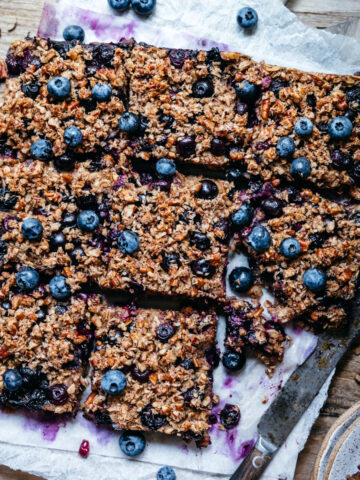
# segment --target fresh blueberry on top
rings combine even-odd
[[[138,235],[136,233],[129,230],[123,230],[119,235],[117,240],[118,246],[118,247],[122,253],[126,255],[130,255],[136,252],[139,248],[140,244]]]
[[[256,99],[257,95],[257,86],[247,80],[240,85],[236,85],[235,89],[238,97],[241,101],[247,104],[251,104],[252,102],[253,104]]]
[[[215,198],[218,194],[218,189],[217,185],[214,181],[210,180],[205,180],[201,181],[201,186],[197,193],[197,197],[202,199],[206,199],[209,200]]]
[[[281,254],[288,258],[292,259],[295,258],[299,256],[301,251],[301,246],[298,240],[294,238],[286,238],[281,242],[280,246],[280,250]]]
[[[246,357],[244,353],[240,353],[230,349],[229,349],[227,350],[226,350],[222,358],[222,362],[225,368],[231,371],[237,371],[243,368],[246,362]]]
[[[254,278],[252,272],[249,268],[245,267],[235,267],[231,272],[229,276],[229,281],[231,289],[239,293],[244,293],[248,291],[252,287],[254,283]]]
[[[275,197],[272,196],[267,198],[261,203],[261,206],[264,212],[268,218],[274,218],[278,217],[282,214],[283,210],[283,202],[279,199]]]
[[[47,87],[48,93],[56,99],[61,100],[62,100],[69,96],[71,90],[71,86],[70,82],[67,78],[63,77],[53,77],[48,83]]]
[[[23,383],[23,380],[21,375],[17,370],[13,369],[9,369],[4,372],[3,376],[3,380],[5,389],[12,392],[16,391],[20,389]]]
[[[71,126],[67,128],[66,128],[64,132],[64,142],[71,147],[75,147],[79,146],[82,142],[83,138],[83,136],[79,128],[75,126]]]
[[[174,471],[171,467],[167,466],[164,466],[159,469],[157,473],[157,480],[176,480],[176,475]]]
[[[126,375],[122,371],[118,370],[108,370],[103,376],[101,382],[101,387],[103,391],[107,394],[112,395],[117,395],[121,393],[126,387],[127,383]]]
[[[63,155],[59,157],[54,157],[54,166],[58,169],[62,171],[70,171],[74,169],[75,165],[75,158],[69,155]]]
[[[224,408],[220,411],[220,420],[222,424],[226,429],[230,429],[235,427],[239,422],[241,417],[239,408],[236,405],[226,404]]]
[[[159,325],[156,330],[156,335],[158,339],[162,342],[166,342],[167,341],[175,334],[176,330],[176,329],[173,324],[168,323],[164,323],[160,325]]]
[[[313,124],[311,120],[307,118],[301,118],[296,122],[295,127],[295,131],[298,135],[302,137],[309,136],[313,131]]]
[[[291,165],[290,169],[290,173],[295,179],[302,180],[307,178],[311,173],[311,168],[310,163],[307,159],[302,157],[297,157],[299,158],[294,159]]]
[[[106,102],[110,100],[112,94],[112,90],[110,86],[110,85],[102,83],[98,83],[93,87],[92,92],[92,97],[96,100],[100,102]]]
[[[156,0],[131,0],[131,5],[135,13],[139,15],[146,16],[150,14],[153,10],[156,4]]]
[[[57,384],[50,387],[50,395],[49,395],[51,404],[58,405],[58,406],[63,405],[68,401],[69,395],[67,391],[67,387],[63,384]]]
[[[332,120],[331,121],[328,126],[328,132],[331,138],[335,140],[341,140],[349,138],[351,136],[353,127],[352,123],[349,118],[345,116],[340,116],[342,117],[337,117]]]
[[[96,212],[92,210],[84,210],[78,215],[77,220],[77,225],[82,231],[87,232],[91,232],[98,228],[99,224],[99,218]]]
[[[244,28],[245,29],[251,29],[255,27],[257,25],[258,21],[258,16],[257,11],[250,7],[245,7],[241,9],[240,9],[237,15],[237,21],[240,27]]]
[[[190,244],[194,246],[198,249],[202,251],[204,251],[210,248],[211,243],[209,238],[208,238],[206,234],[199,232],[191,232],[190,235]]]
[[[60,232],[55,232],[51,235],[49,243],[50,245],[50,250],[53,251],[57,251],[59,247],[64,247],[66,243],[66,238],[62,231],[58,231]]]
[[[138,432],[126,431],[121,434],[119,441],[120,448],[125,455],[132,457],[134,457],[140,454],[144,451],[146,444],[144,435]]]
[[[196,149],[196,145],[194,137],[186,136],[179,140],[178,141],[176,146],[177,154],[184,158],[187,158],[194,154]]]
[[[61,275],[56,275],[51,279],[49,284],[50,292],[53,297],[58,300],[63,300],[69,298],[71,294],[71,290],[70,286],[66,283],[67,278]]]
[[[23,267],[16,275],[16,283],[20,291],[24,291],[28,292],[34,290],[38,286],[39,282],[39,274],[36,270],[31,267]]]
[[[167,179],[171,178],[175,175],[176,171],[176,164],[171,160],[167,158],[162,158],[156,162],[156,171],[159,177]]]
[[[35,141],[32,145],[30,150],[30,154],[36,159],[41,160],[48,160],[49,158],[52,154],[52,144],[49,140],[43,139],[42,139]]]
[[[125,11],[129,8],[130,2],[130,0],[108,0],[110,7],[120,12],[124,12]]]
[[[21,88],[22,91],[25,96],[30,98],[34,99],[38,96],[40,89],[40,88],[39,84],[35,82],[30,82],[32,83],[23,84]]]
[[[27,218],[29,219],[25,219],[23,223],[22,222],[21,230],[24,237],[29,240],[37,240],[42,237],[43,229],[42,223],[38,220],[34,218]]]
[[[315,268],[310,269],[306,270],[302,278],[305,285],[309,290],[315,293],[319,293],[324,291],[326,286],[326,280],[327,280],[325,272],[319,269]]]
[[[135,134],[138,132],[140,125],[140,121],[138,115],[135,114],[131,112],[126,112],[120,117],[119,122],[119,126],[120,130],[126,133],[131,134]]]
[[[214,87],[212,81],[208,78],[204,78],[199,80],[193,84],[192,91],[193,96],[196,98],[206,98],[211,97],[214,93]]]
[[[265,227],[261,226],[255,226],[251,231],[248,237],[248,242],[250,247],[259,253],[263,253],[270,248],[271,242],[271,238],[269,233]]]
[[[208,261],[204,259],[200,259],[200,260],[192,262],[191,267],[192,270],[195,275],[201,277],[206,278],[210,278],[214,275],[215,271],[215,267]]]
[[[292,157],[295,151],[295,145],[293,140],[289,137],[282,137],[277,141],[276,148],[276,154],[282,158],[288,158]]]
[[[68,25],[63,31],[63,38],[67,41],[77,40],[81,42],[83,42],[85,37],[85,33],[83,28],[81,26],[75,25]]]
[[[221,156],[225,155],[226,151],[226,148],[224,140],[219,138],[214,138],[213,140],[212,138],[210,149],[211,153],[216,156]]]

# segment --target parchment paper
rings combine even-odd
[[[214,426],[211,431],[212,445],[207,449],[201,451],[176,439],[169,439],[155,434],[147,437],[148,444],[143,455],[135,460],[125,459],[118,446],[118,433],[94,426],[78,415],[75,421],[47,422],[28,413],[0,414],[0,463],[56,480],[73,480],[95,478],[99,480],[154,479],[160,464],[174,465],[179,480],[229,477],[256,440],[256,425],[261,416],[293,370],[307,358],[316,346],[316,339],[312,334],[289,327],[288,332],[293,339],[283,362],[271,380],[266,376],[264,366],[251,357],[241,373],[228,375],[221,366],[216,370],[214,388],[222,400],[216,412],[227,402],[239,405],[242,416],[238,428],[225,432]],[[258,60],[314,71],[341,73],[352,73],[360,69],[360,44],[352,39],[315,30],[305,26],[277,0],[249,0],[244,3],[257,9],[260,20],[256,32],[250,35],[239,30],[236,21],[236,11],[245,4],[235,0],[220,3],[213,0],[159,0],[154,14],[147,19],[140,19],[131,12],[117,14],[109,8],[106,0],[62,0],[56,4],[46,3],[39,29],[40,35],[61,39],[63,28],[70,23],[82,25],[86,31],[86,41],[116,41],[125,36],[133,36],[138,40],[161,46],[206,49],[216,46],[249,54]],[[330,378],[290,436],[264,475],[264,479],[293,479],[297,457],[304,444],[327,394]],[[85,461],[76,453],[83,438],[90,440],[91,454]],[[224,323],[222,318],[218,334],[219,347],[224,342]],[[229,267],[246,263],[245,257],[234,256]],[[263,403],[264,397],[268,397],[268,403]]]

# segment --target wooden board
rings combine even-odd
[[[310,437],[304,450],[300,455],[296,472],[295,480],[309,480],[318,451],[327,432],[336,419],[357,401],[360,401],[360,383],[356,383],[355,376],[360,374],[360,346],[358,355],[353,351],[349,353],[338,369],[330,390],[329,398],[312,430]],[[301,20],[312,26],[324,28],[352,20],[359,20],[350,26],[338,27],[338,31],[358,37],[360,30],[360,0],[289,0],[287,6],[298,15]],[[24,37],[28,33],[36,33],[40,17],[43,0],[0,0],[0,27],[1,31],[0,42],[0,57],[4,57],[11,41]],[[38,480],[39,477],[12,471],[6,467],[0,467],[0,480]]]

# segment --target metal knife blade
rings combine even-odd
[[[259,478],[277,451],[284,442],[325,382],[329,375],[344,355],[352,343],[360,334],[360,309],[358,305],[352,316],[353,320],[347,330],[335,333],[327,331],[319,335],[317,347],[309,358],[295,370],[268,409],[263,415],[258,425],[258,440],[253,450],[232,476],[229,480],[255,480]]]

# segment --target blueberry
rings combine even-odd
[[[203,199],[207,199],[207,200],[215,198],[218,194],[218,188],[215,182],[214,182],[210,180],[205,180],[201,181],[201,186],[197,193],[197,197]]]
[[[331,158],[333,166],[338,170],[350,170],[353,165],[353,160],[352,156],[340,150],[336,149],[331,154]]]
[[[295,145],[293,140],[289,137],[282,137],[277,141],[276,150],[276,154],[282,158],[288,158],[292,157],[295,151]]]
[[[157,473],[157,480],[176,480],[176,475],[174,471],[171,467],[167,466],[163,466],[165,467],[160,468]]]
[[[211,243],[209,239],[206,235],[206,234],[199,232],[191,232],[190,235],[190,244],[194,246],[198,249],[202,251],[204,251],[210,248]]]
[[[186,370],[195,370],[195,366],[194,362],[190,359],[188,358],[186,358],[180,362],[179,365]]]
[[[28,292],[34,290],[38,286],[39,282],[39,274],[36,270],[31,267],[23,267],[16,275],[16,283],[20,291]]]
[[[185,136],[177,142],[176,148],[178,155],[179,155],[184,158],[187,158],[194,154],[195,154],[196,148],[195,138],[189,136]]]
[[[53,297],[58,300],[63,300],[69,298],[71,294],[71,290],[70,286],[66,283],[66,277],[65,277],[61,275],[57,275],[52,278],[51,279],[49,284],[50,292]]]
[[[308,177],[311,173],[311,168],[310,163],[307,159],[302,157],[297,157],[299,158],[294,159],[291,165],[290,169],[290,173],[295,179],[302,180]]]
[[[66,128],[64,132],[64,142],[71,147],[75,147],[79,146],[82,142],[83,138],[83,136],[79,128],[75,126],[71,126],[67,128]]]
[[[112,94],[112,90],[110,86],[110,85],[102,83],[98,83],[93,87],[92,92],[92,97],[96,100],[100,102],[108,102],[110,99]]]
[[[60,406],[58,405],[63,405],[68,401],[69,395],[67,391],[67,387],[63,384],[57,384],[50,387],[50,402],[55,405]]]
[[[280,249],[281,254],[288,258],[292,259],[298,257],[300,254],[301,250],[301,246],[299,242],[299,241],[294,238],[286,238],[281,242]]]
[[[119,126],[120,130],[126,133],[131,134],[135,134],[138,132],[140,125],[140,121],[138,115],[135,114],[131,112],[126,112],[120,117],[119,122]]]
[[[244,353],[239,353],[233,350],[227,349],[229,350],[226,350],[222,358],[222,362],[225,368],[231,371],[237,371],[243,368],[246,362],[246,357]]]
[[[130,0],[108,0],[110,7],[120,12],[124,12],[125,11],[129,8],[130,2]]]
[[[244,28],[245,29],[251,29],[255,27],[257,25],[258,21],[258,16],[257,11],[250,7],[245,7],[241,9],[240,10],[237,15],[237,21],[240,27]]]
[[[172,116],[164,114],[161,114],[159,118],[159,121],[162,126],[166,129],[170,129],[172,126],[175,120]]]
[[[92,210],[84,210],[78,215],[77,220],[77,225],[82,231],[87,232],[91,232],[98,228],[99,224],[99,218],[96,212]]]
[[[81,42],[83,42],[85,37],[85,33],[83,28],[81,26],[75,25],[68,25],[63,31],[63,38],[67,41],[77,40]]]
[[[255,226],[251,231],[248,237],[248,242],[250,247],[259,253],[263,253],[270,248],[271,242],[271,238],[269,233],[265,227],[261,226]]]
[[[165,426],[167,422],[167,421],[165,416],[160,414],[156,414],[153,412],[151,404],[149,404],[141,411],[140,415],[140,419],[142,424],[146,429],[150,430],[155,431]]]
[[[162,342],[166,342],[175,334],[176,330],[173,324],[168,323],[164,323],[160,325],[159,325],[156,330],[156,337]]]
[[[235,267],[231,272],[229,276],[229,281],[231,289],[239,293],[244,293],[248,291],[252,287],[254,283],[254,278],[252,272],[249,268],[245,267]]]
[[[356,185],[360,185],[360,163],[357,163],[353,168],[351,174],[356,184]]]
[[[38,96],[40,89],[40,87],[38,83],[34,82],[31,83],[23,84],[21,88],[24,95],[25,96],[34,99]]]
[[[353,127],[352,123],[348,117],[344,116],[341,117],[337,117],[332,120],[331,121],[328,126],[328,132],[331,138],[335,140],[341,140],[349,138],[351,136]]]
[[[252,102],[253,104],[256,99],[258,90],[256,85],[248,81],[244,81],[242,85],[236,85],[235,89],[238,97],[240,100],[246,104],[251,104]]]
[[[213,140],[212,138],[210,149],[211,153],[216,156],[221,156],[225,155],[226,151],[225,141],[219,138],[214,138]]]
[[[136,252],[139,248],[140,244],[138,236],[136,233],[129,230],[123,230],[125,231],[121,232],[117,239],[118,247],[123,254],[126,255],[130,255]]]
[[[37,321],[41,322],[44,321],[47,316],[47,312],[46,309],[42,308],[41,308],[36,312],[37,320]]]
[[[313,131],[313,124],[311,120],[307,118],[302,118],[296,122],[295,127],[295,131],[298,135],[302,137],[311,135]]]
[[[48,93],[56,99],[62,100],[69,96],[71,89],[70,81],[67,78],[63,77],[53,77],[48,83],[47,87]]]
[[[197,276],[205,278],[209,278],[213,276],[215,272],[215,267],[208,261],[204,259],[203,259],[196,261],[192,262],[191,266],[193,273]]]
[[[97,66],[106,67],[111,67],[115,51],[115,45],[109,44],[98,44],[96,45],[95,45],[92,51],[93,60],[99,65]]]
[[[206,98],[211,97],[214,93],[214,87],[212,82],[209,78],[205,78],[199,80],[193,84],[192,91],[193,97],[198,98]]]
[[[164,271],[168,272],[171,267],[175,265],[180,266],[181,264],[180,260],[179,255],[178,253],[170,253],[168,254],[164,253],[162,254],[163,258],[160,264]]]
[[[86,255],[85,254],[84,250],[80,247],[76,247],[75,249],[71,251],[69,255],[74,265],[78,265],[79,261],[79,257],[80,258]]]
[[[0,258],[3,258],[6,254],[8,250],[7,243],[4,241],[0,239]]]
[[[66,239],[65,235],[61,232],[56,232],[51,235],[49,243],[50,245],[50,250],[52,251],[56,251],[61,247],[65,248],[64,247],[66,243]]]
[[[29,219],[25,219],[23,223],[22,222],[21,230],[24,237],[29,240],[37,240],[41,238],[43,232],[43,228],[42,223],[38,220],[34,218],[27,218]]]
[[[158,175],[160,178],[164,178],[166,179],[171,178],[175,175],[176,171],[176,167],[175,163],[171,160],[167,158],[162,158],[156,162],[156,171]]]
[[[141,383],[145,383],[149,380],[150,370],[146,370],[142,371],[138,369],[135,367],[134,366],[131,370],[131,375],[133,379]]]
[[[179,49],[171,49],[168,55],[171,63],[174,67],[178,68],[182,68],[185,62],[185,60],[189,59],[191,52],[187,50]]]
[[[133,9],[136,14],[146,16],[150,14],[153,10],[156,4],[156,0],[131,0],[131,5]]]
[[[119,444],[122,451],[125,455],[132,457],[136,456],[140,454],[144,451],[146,443],[143,434],[136,432],[125,431],[121,435],[119,439]]]
[[[23,381],[21,374],[16,370],[14,369],[9,369],[4,372],[3,376],[3,380],[5,389],[11,392],[17,391],[18,390],[22,387]]]
[[[319,293],[324,291],[326,286],[326,273],[319,269],[314,268],[306,270],[302,278],[305,285],[309,290],[315,293]]]
[[[226,404],[224,408],[220,411],[220,420],[222,424],[226,429],[230,429],[233,428],[239,424],[240,418],[241,417],[239,408],[237,406],[229,404]]]
[[[282,214],[283,210],[283,205],[282,201],[275,197],[271,196],[263,201],[261,204],[261,206],[264,212],[268,218],[274,218],[278,217]]]
[[[76,225],[77,219],[76,215],[73,213],[67,212],[63,215],[62,222],[61,221],[63,228],[70,227],[72,227]]]
[[[127,382],[126,375],[122,371],[118,370],[108,370],[103,376],[101,380],[101,387],[103,391],[107,394],[112,395],[118,395],[126,388]]]
[[[52,144],[49,140],[43,139],[42,139],[35,141],[32,145],[30,150],[30,154],[36,159],[41,160],[48,160],[49,158],[52,154]]]
[[[245,188],[247,180],[244,176],[244,172],[243,172],[239,169],[234,168],[230,168],[226,170],[226,179],[229,181],[234,183],[236,189],[240,189]]]
[[[68,155],[62,155],[62,156],[54,158],[54,164],[56,168],[62,171],[70,171],[74,169],[75,165],[75,160],[72,156]]]

